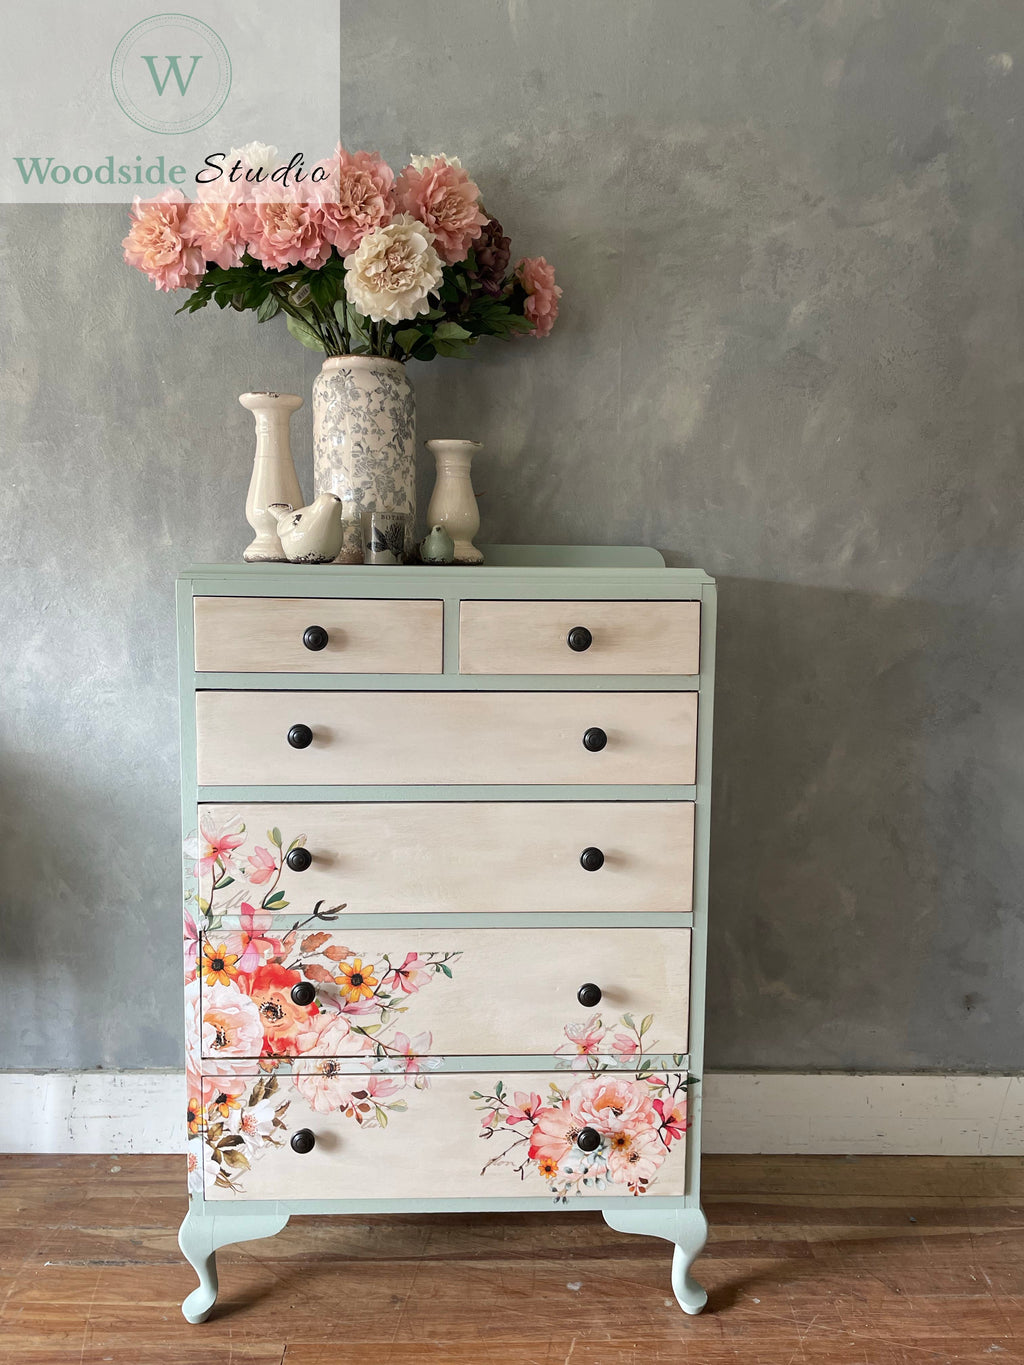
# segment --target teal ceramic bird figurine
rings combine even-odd
[[[454,541],[442,525],[438,524],[433,527],[423,541],[420,547],[420,553],[423,564],[431,565],[451,565],[454,560]]]

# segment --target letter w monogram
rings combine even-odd
[[[156,55],[145,55],[141,58],[147,63],[158,95],[162,97],[172,73],[182,98],[186,93],[200,56],[196,55],[191,56],[192,65],[187,77],[183,79],[178,64],[181,59],[179,55],[166,55],[167,68],[163,80],[158,77],[155,65]]]

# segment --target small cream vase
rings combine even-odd
[[[454,542],[454,563],[459,564],[480,564],[484,555],[471,543],[481,524],[471,477],[471,465],[474,455],[483,448],[482,443],[468,440],[434,439],[425,443],[427,449],[433,454],[436,465],[436,483],[428,506],[427,527],[443,526]]]

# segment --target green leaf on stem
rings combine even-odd
[[[310,325],[288,313],[287,320],[287,327],[290,334],[306,348],[323,353],[325,349],[324,343]]]
[[[280,303],[276,296],[270,293],[263,301],[256,310],[257,322],[262,323],[274,317],[280,310]]]

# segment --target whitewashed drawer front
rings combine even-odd
[[[460,612],[460,672],[464,674],[639,675],[695,675],[699,669],[700,604],[696,602],[630,602],[498,601],[464,600]]]
[[[231,692],[203,691],[196,696],[198,781],[201,785],[404,784],[693,784],[695,768],[697,693],[684,692],[618,693]],[[596,752],[587,746],[588,736],[607,740]],[[303,739],[304,747],[292,747],[288,733]]]
[[[218,1060],[272,1056],[342,1056],[373,1065],[413,1053],[425,1056],[558,1055],[574,1066],[602,1056],[621,1065],[648,1053],[687,1052],[689,929],[543,930],[322,930],[313,925],[288,938],[283,927],[264,926],[256,940],[226,926],[207,935],[201,943],[203,1058]]]
[[[227,866],[209,866],[200,877],[199,893],[209,899],[212,884],[226,874],[234,880],[214,901],[218,909],[246,902],[259,907],[264,899],[289,902],[282,914],[309,909],[320,901],[347,906],[343,914],[387,913],[640,912],[688,912],[692,905],[694,806],[689,802],[482,802],[478,801],[205,805],[198,809],[198,826],[207,848],[228,836]],[[304,852],[289,849],[298,839]]]
[[[194,599],[195,665],[197,672],[373,673],[434,674],[442,672],[442,630],[443,606],[440,601],[378,600],[319,598],[198,597]]]
[[[664,1072],[638,1078],[629,1073],[549,1073],[328,1076],[274,1077],[272,1093],[266,1097],[267,1078],[255,1075],[208,1078],[208,1089],[223,1101],[203,1170],[207,1200],[267,1200],[500,1198],[657,1195],[683,1196],[686,1189],[685,1154],[686,1099],[677,1073]],[[585,1127],[597,1135],[597,1149],[585,1154],[577,1144]],[[276,1111],[282,1125],[267,1139],[256,1136]],[[236,1140],[253,1129],[253,1139]]]

